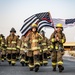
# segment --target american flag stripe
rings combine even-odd
[[[22,32],[22,35],[25,35],[31,28],[30,26],[29,28],[24,31],[26,32]]]
[[[20,30],[20,31],[24,29],[27,23],[29,23],[35,16],[34,15],[24,21],[24,24]]]
[[[26,22],[27,22],[32,18],[35,16],[33,14],[32,16],[28,18],[24,21],[24,25],[21,27],[20,32],[24,27]]]
[[[26,26],[24,26],[24,27],[21,31],[21,33],[26,32],[26,28],[27,30],[29,26],[30,27],[32,23],[35,23],[39,21],[39,18],[38,20],[35,16],[33,19],[26,24]]]
[[[36,22],[37,21],[37,17],[34,17],[30,19],[29,18],[28,22],[25,22],[24,26],[21,30],[21,32],[22,32],[30,26],[31,24]]]
[[[30,27],[31,27],[32,22],[33,23],[35,23],[39,20],[38,19],[34,19],[33,21],[26,25],[26,27],[20,32],[22,33],[26,32],[26,30]]]
[[[49,23],[45,20],[41,21],[38,23],[38,29],[40,26],[41,25],[44,23],[44,24]]]
[[[53,23],[50,23],[45,20],[38,23],[38,31],[39,31],[44,27],[53,27],[51,28],[55,27],[51,24]]]

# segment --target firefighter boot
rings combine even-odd
[[[23,67],[25,63],[24,54],[21,56],[21,58],[20,62]]]
[[[4,56],[3,54],[1,58],[2,62],[4,62]]]
[[[40,64],[42,67],[43,63],[43,58],[42,53],[39,58],[40,60]]]
[[[65,68],[61,65],[58,65],[59,71],[60,72],[62,72],[64,69]]]
[[[46,53],[42,54],[44,55],[43,58],[44,56],[43,61],[44,66],[47,66],[48,62],[47,55]]]
[[[4,56],[4,60],[6,60],[6,53]]]
[[[30,71],[33,71],[34,67],[33,62],[33,57],[29,57],[29,67]]]
[[[28,66],[28,62],[29,63],[27,54],[25,54],[25,65]]]
[[[11,54],[7,54],[7,60],[10,66],[11,62]]]
[[[53,71],[56,71],[56,65],[52,65],[53,67]]]
[[[11,63],[13,67],[16,63],[16,53],[12,53],[12,60]]]
[[[25,61],[22,57],[20,61],[20,62],[23,67],[25,63]]]
[[[35,72],[38,72],[40,64],[39,59],[39,55],[35,55],[34,58],[34,62],[35,68]]]
[[[35,72],[38,72],[39,69],[39,65],[36,65],[35,68]]]

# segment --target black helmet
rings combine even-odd
[[[2,37],[5,37],[3,36],[5,35],[1,34]]]
[[[17,35],[18,38],[21,36]]]
[[[44,32],[42,29],[41,34],[45,34],[45,30]]]
[[[15,28],[12,27],[10,31],[11,32],[15,32],[16,34],[16,32]]]

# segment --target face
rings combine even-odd
[[[59,32],[63,29],[59,27],[55,29],[57,30],[55,31]]]
[[[32,29],[33,32],[36,32],[36,28],[34,26]]]
[[[11,35],[14,35],[15,33],[16,32],[11,32]]]

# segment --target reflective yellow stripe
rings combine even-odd
[[[0,38],[1,41],[3,39],[1,38]]]
[[[20,50],[26,50],[24,48],[20,48]]]
[[[46,57],[49,58],[51,58],[51,56]]]
[[[16,50],[16,48],[11,48],[12,50]]]
[[[50,41],[54,42],[54,38]]]
[[[34,65],[30,65],[29,63],[29,67],[32,68],[34,67]]]
[[[4,44],[4,42],[1,43]]]
[[[61,61],[60,61],[56,64],[61,65],[64,63]]]
[[[50,46],[47,47],[50,48]]]
[[[41,63],[38,62],[34,63],[34,65],[41,65],[39,64]]]
[[[48,63],[48,61],[43,61],[43,63]]]
[[[42,50],[39,51],[42,52]]]
[[[53,49],[54,48],[53,45],[49,45],[51,46],[49,47]]]
[[[46,43],[42,43],[42,45],[46,45]]]
[[[13,44],[17,42],[16,41],[12,41]]]
[[[15,61],[11,61],[12,65],[13,64],[17,63]]]
[[[7,47],[6,43],[5,46]]]
[[[12,61],[10,60],[12,59],[7,59],[8,62]]]
[[[24,43],[24,46],[27,47],[27,43]]]
[[[57,63],[52,62],[52,65],[56,65]]]
[[[25,60],[23,59],[21,59],[20,62],[25,62]]]
[[[37,42],[39,41],[35,39],[33,40],[31,41],[33,42]]]
[[[3,57],[2,60],[3,61],[4,61]]]
[[[7,47],[8,51],[9,50],[13,48]]]
[[[58,49],[58,46],[55,46],[55,49]]]
[[[42,37],[43,38],[39,38],[39,42],[40,41],[44,38]]]
[[[41,48],[40,47],[32,47],[32,50],[36,50]]]
[[[62,43],[64,43],[64,39],[62,39]]]
[[[46,48],[44,49],[43,50],[43,51],[47,51],[49,49]]]
[[[20,49],[20,46],[18,46],[16,47]]]

